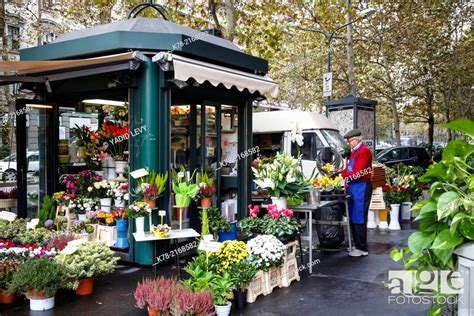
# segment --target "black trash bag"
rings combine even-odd
[[[329,224],[317,224],[317,232],[321,248],[325,248],[332,249],[337,248],[344,242],[345,238],[344,234],[344,230],[342,226],[338,224],[333,225]],[[345,203],[339,203],[333,205],[329,207],[324,207],[316,212],[316,220],[327,221],[342,221],[342,217],[345,212]]]

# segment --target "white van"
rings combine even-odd
[[[269,157],[282,149],[296,156],[298,151],[296,143],[292,143],[290,137],[290,132],[297,126],[304,139],[304,145],[299,149],[302,156],[302,162],[304,175],[309,177],[316,166],[315,158],[321,149],[325,147],[332,147],[342,152],[345,145],[345,141],[333,124],[322,114],[310,112],[292,110],[286,111],[258,112],[253,114],[253,142],[254,146],[259,146],[259,154]]]

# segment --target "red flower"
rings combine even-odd
[[[399,190],[399,188],[397,187],[393,187],[392,190],[394,192],[398,192]]]
[[[390,188],[388,185],[384,185],[382,188],[383,193],[384,192],[386,192],[391,189]]]

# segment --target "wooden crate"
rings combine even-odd
[[[369,209],[374,210],[382,210],[386,209],[385,200],[384,202],[383,196],[383,192],[381,187],[379,187],[374,189],[373,188],[372,196],[370,204]]]
[[[263,271],[258,271],[251,282],[247,287],[247,302],[250,303],[256,302],[255,301],[258,296],[266,293],[266,290],[264,278]]]
[[[386,182],[386,177],[385,168],[383,167],[378,166],[374,166],[372,170],[372,180],[371,178],[372,183],[372,187],[375,188],[382,187]]]
[[[116,226],[112,226],[98,225],[96,239],[98,241],[102,241],[104,242],[110,247],[114,246],[117,235]]]
[[[293,241],[285,245],[286,249],[285,248],[284,262],[280,268],[281,282],[281,287],[288,287],[293,280],[299,281],[300,279],[296,257],[297,241]]]
[[[277,287],[283,287],[282,277],[281,272],[281,267],[271,267],[268,272],[263,272],[264,276],[265,288],[266,290],[264,294],[265,295],[272,293],[273,289]]]

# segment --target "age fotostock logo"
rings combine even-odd
[[[413,303],[427,303],[420,295],[433,293],[437,293],[441,295],[452,296],[463,293],[464,280],[458,271],[444,270],[434,271],[422,270],[416,271],[394,270],[389,270],[388,276],[389,280],[388,286],[392,295],[389,296],[389,303],[392,301],[401,304],[407,302],[407,299]]]

